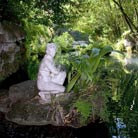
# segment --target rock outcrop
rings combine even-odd
[[[10,100],[8,94],[8,90],[1,89],[0,92],[0,112],[7,113],[9,110],[9,106],[11,101]]]
[[[77,110],[73,109],[70,108],[70,104],[74,101],[74,97],[76,97],[74,93],[67,93],[61,96],[57,97],[53,95],[52,99],[52,103],[48,104],[40,104],[39,102],[40,98],[38,95],[38,91],[37,86],[35,81],[28,80],[11,86],[8,92],[5,92],[5,90],[1,90],[0,101],[0,112],[1,112],[5,113],[6,119],[12,122],[14,122],[18,124],[29,125],[44,125],[51,124],[57,126],[66,126],[64,125],[70,126],[77,127],[80,125],[78,119],[78,114]]]
[[[1,95],[0,98],[0,111],[4,113],[5,113],[5,118],[10,121],[18,124],[27,125],[46,125],[50,124],[56,126],[71,126],[77,128],[84,126],[90,123],[90,122],[97,121],[95,120],[100,118],[98,117],[97,119],[94,113],[99,114],[99,112],[101,112],[104,105],[103,104],[103,98],[99,92],[100,96],[95,97],[94,101],[90,101],[94,106],[94,103],[96,108],[95,110],[89,117],[89,119],[85,120],[85,122],[81,121],[83,120],[81,113],[77,108],[74,103],[78,100],[82,99],[82,101],[86,99],[86,97],[91,97],[88,95],[80,96],[79,93],[75,93],[73,92],[67,93],[65,92],[64,94],[57,97],[56,95],[52,95],[52,102],[50,103],[41,104],[41,102],[39,102],[40,98],[38,95],[38,90],[36,86],[36,81],[34,81],[28,80],[12,86],[10,88],[7,95]]]
[[[36,81],[28,80],[23,82],[22,82],[11,86],[9,89],[9,98],[11,102],[11,104],[13,104],[19,102],[23,102],[29,100],[34,97],[38,93],[36,85]]]
[[[52,104],[40,104],[37,98],[35,99],[29,100],[25,102],[18,102],[18,104],[14,104],[11,109],[6,115],[6,119],[13,122],[20,124],[27,125],[44,125],[51,124],[55,126],[65,126],[67,125],[75,127],[79,127],[80,125],[78,119],[77,121],[78,117],[77,116],[79,115],[76,110],[76,115],[74,109],[74,116],[72,115],[71,117],[71,112],[73,112],[73,109],[70,113],[70,109],[66,107],[69,103],[69,99],[67,99],[72,97],[73,96],[65,95],[65,97],[61,96],[60,96],[60,100],[58,99],[54,99]],[[68,97],[66,100],[63,98]],[[69,118],[69,113],[70,115],[70,121]],[[63,101],[61,101],[62,98]],[[67,103],[65,104],[63,103]]]
[[[24,38],[24,34],[20,27],[19,26],[8,23],[0,23],[0,82],[10,75],[18,70],[20,65],[22,64],[23,54],[24,56],[25,51],[22,45],[22,41]]]

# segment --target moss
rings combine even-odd
[[[0,77],[0,81],[4,80],[7,77],[18,70],[20,65],[21,65],[24,60],[22,57],[24,56],[25,50],[24,53],[19,50],[17,53],[16,48],[19,48],[19,45],[17,45],[14,41],[17,40],[17,41],[23,39],[24,33],[21,27],[18,26],[14,24],[7,22],[2,22],[1,25],[2,25],[2,29],[3,33],[2,36],[4,36],[2,40],[0,41],[3,43],[1,43],[4,49],[3,50],[0,54],[1,64]],[[7,43],[7,38],[9,39],[11,43]],[[13,42],[13,43],[12,44],[12,40],[13,38]],[[21,44],[20,46],[21,47]]]
[[[1,53],[1,57],[5,62],[8,58],[9,60],[9,54],[5,52]]]
[[[3,22],[2,24],[4,31],[8,32],[8,33],[13,35],[13,37],[18,38],[19,36],[19,38],[23,36],[24,36],[25,33],[24,32],[22,28],[21,27],[10,22]]]
[[[7,77],[13,73],[17,71],[20,65],[20,62],[19,61],[15,61],[12,63],[5,63],[2,68],[2,71],[0,72],[1,76],[0,74],[0,79],[1,81],[5,79]]]

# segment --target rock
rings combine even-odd
[[[128,71],[132,71],[132,70],[137,72],[138,68],[138,55],[133,54],[130,58],[125,58],[124,60],[125,66]]]
[[[74,48],[79,45],[79,46],[84,47],[88,45],[89,44],[85,41],[74,41],[72,45],[73,45]]]
[[[1,35],[0,39],[0,43],[3,43],[8,42],[6,43],[14,42],[24,39],[24,35],[25,37],[23,30],[19,25],[12,24],[7,22],[8,23],[4,22],[6,23],[0,23],[0,37]]]
[[[89,42],[89,35],[85,33],[81,32],[77,30],[69,30],[66,28],[58,28],[60,27],[56,28],[55,33],[58,37],[59,36],[66,32],[67,32],[73,37],[75,41],[84,41]]]
[[[0,112],[7,113],[9,110],[10,100],[8,96],[8,90],[0,90]]]
[[[27,80],[29,81],[25,81],[18,84],[12,85],[9,89],[9,99],[11,100],[11,104],[13,104],[17,102],[18,101],[25,101],[30,99],[36,95],[37,95],[38,91],[37,93],[36,81]]]
[[[69,106],[70,102],[71,99],[72,101],[74,96],[71,94],[64,94],[64,95],[57,97],[59,98],[53,97],[53,103],[47,104],[40,104],[38,100],[40,99],[38,98],[34,98],[28,101],[24,102],[19,102],[13,105],[11,109],[6,115],[6,119],[10,121],[14,122],[18,124],[27,125],[46,125],[51,124],[55,126],[68,126],[79,127],[80,125],[78,118],[79,115],[76,109],[76,114],[74,109],[70,110]],[[72,114],[74,111],[74,116],[72,116]],[[70,121],[69,119],[70,116]]]
[[[96,86],[87,91],[87,93],[77,92],[79,93],[72,92],[68,93],[66,92],[65,91],[63,95],[60,95],[56,96],[56,94],[51,95],[51,103],[48,103],[42,104],[39,102],[41,98],[42,97],[38,96],[38,91],[36,87],[36,81],[33,81],[29,80],[24,82],[11,86],[9,90],[9,98],[11,102],[9,106],[9,104],[5,102],[8,106],[9,108],[5,114],[5,118],[9,121],[14,122],[18,124],[25,125],[46,125],[50,124],[56,126],[70,126],[76,128],[78,128],[86,125],[99,119],[99,114],[102,113],[103,115],[104,101],[104,96],[102,96],[103,91],[99,87],[101,86]],[[87,111],[89,107],[92,108],[92,112]],[[84,117],[86,116],[86,112],[90,115],[85,118]],[[84,108],[85,107],[87,108],[85,113],[85,112]],[[83,110],[81,113],[81,109]],[[91,95],[93,94],[94,96]],[[77,106],[76,104],[77,101]],[[85,116],[82,115],[84,114]]]
[[[76,30],[76,31],[71,30],[70,32],[69,30],[69,34],[73,37],[75,41],[82,41],[89,42],[88,35],[89,34],[83,33],[81,32]]]
[[[24,34],[22,30],[19,26],[8,23],[0,23],[0,75],[0,82],[1,82],[7,77],[13,73],[17,71],[22,63],[25,52],[22,42],[22,41],[24,38]]]

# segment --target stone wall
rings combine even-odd
[[[22,42],[23,42],[24,38],[24,34],[20,27],[18,25],[14,25],[9,23],[0,23],[0,82],[4,80],[7,77],[13,73],[17,71],[22,63],[24,54],[25,53],[25,49]]]

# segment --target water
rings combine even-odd
[[[113,135],[112,138],[128,138],[126,132],[125,134],[126,130],[125,132],[126,126],[126,124],[124,123],[122,118],[115,118],[115,121],[114,119],[116,126],[117,132],[117,136]]]
[[[78,128],[66,127],[58,127],[50,125],[42,126],[28,126],[18,125],[14,123],[8,121],[4,119],[4,116],[1,112],[0,115],[0,137],[5,138],[3,137],[10,138],[110,138],[109,135],[108,129],[105,123],[99,123],[99,121],[98,121],[94,123],[88,124],[87,126],[83,127],[76,129]]]

